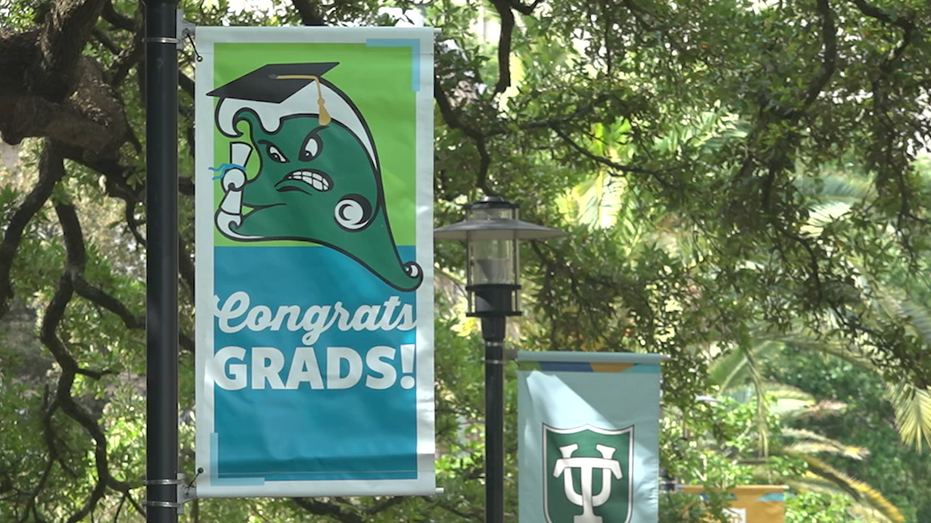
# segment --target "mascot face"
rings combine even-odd
[[[390,286],[401,291],[415,291],[423,281],[422,269],[415,261],[403,262],[394,241],[388,219],[375,145],[363,116],[345,93],[317,76],[338,64],[269,64],[208,94],[222,98],[216,107],[215,122],[218,130],[229,139],[249,140],[231,142],[230,162],[212,170],[220,171],[224,195],[215,216],[216,228],[232,241],[253,242],[284,240],[308,242],[337,250],[353,259]],[[252,154],[259,156],[258,172],[247,178],[245,165]],[[256,94],[255,85],[267,88]],[[305,74],[282,74],[297,70]]]
[[[251,140],[260,158],[260,169],[257,176],[242,188],[242,205],[253,209],[244,215],[241,225],[232,229],[243,236],[310,241],[340,248],[352,253],[357,247],[352,244],[365,239],[353,234],[367,228],[382,211],[379,177],[360,140],[337,122],[322,126],[317,116],[294,116],[285,118],[276,132],[268,133],[262,127],[255,112],[247,109],[239,112],[235,120],[249,122]]]

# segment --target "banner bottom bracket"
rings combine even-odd
[[[202,469],[198,469],[197,473],[190,483],[186,483],[186,475],[179,472],[176,479],[161,479],[143,480],[143,485],[148,486],[159,485],[163,486],[170,485],[174,485],[177,487],[176,502],[156,500],[143,500],[141,505],[149,507],[168,508],[173,508],[177,510],[178,515],[184,515],[184,504],[191,501],[198,499],[196,489],[194,483],[199,475],[202,473]]]

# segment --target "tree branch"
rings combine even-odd
[[[87,411],[73,400],[71,392],[78,366],[76,362],[62,341],[57,337],[55,330],[63,318],[66,307],[73,294],[70,277],[66,274],[60,281],[55,295],[47,308],[43,319],[40,338],[44,345],[51,351],[63,371],[58,381],[57,398],[63,412],[76,421],[88,432],[95,441],[95,460],[97,472],[97,482],[83,507],[69,517],[66,523],[75,523],[81,520],[91,512],[105,493],[107,479],[110,475],[107,463],[106,438],[101,428]]]
[[[442,502],[436,499],[425,498],[424,499],[435,506],[447,511],[462,519],[480,522],[484,520],[484,516],[477,511],[472,511],[466,512],[451,504]]]
[[[195,94],[195,85],[194,80],[189,77],[185,74],[179,70],[178,76],[179,80],[179,87],[186,93],[193,98]]]
[[[543,0],[535,0],[530,6],[523,4],[517,0],[509,0],[509,4],[511,8],[519,12],[524,15],[531,15],[533,11]]]
[[[136,21],[116,11],[111,0],[107,0],[105,3],[101,14],[103,19],[113,26],[125,31],[134,32],[136,31]]]
[[[193,300],[195,285],[195,268],[194,261],[187,244],[184,239],[179,237],[179,272],[183,282],[185,283],[191,297]]]
[[[501,18],[501,25],[498,46],[498,64],[499,78],[494,91],[496,93],[503,93],[510,85],[511,80],[509,67],[513,32],[515,27],[515,18],[511,8],[512,4],[511,0],[490,0]]]
[[[142,37],[140,32],[134,35],[132,43],[121,51],[114,62],[110,70],[110,84],[115,87],[121,85],[125,80],[132,68],[138,65],[144,57],[145,49],[142,43]]]
[[[434,78],[434,97],[443,119],[449,128],[459,130],[474,141],[480,157],[480,162],[476,185],[487,195],[493,195],[495,194],[488,186],[487,180],[491,159],[487,149],[486,138],[478,129],[465,125],[461,120],[453,109],[448,98],[442,88],[442,86],[438,78]]]
[[[364,510],[364,512],[369,515],[376,514],[394,506],[404,503],[405,497],[401,496],[394,496],[381,500]]]
[[[881,8],[870,4],[865,0],[851,0],[852,3],[865,15],[888,24],[897,26],[903,30],[903,41],[884,61],[881,67],[886,74],[890,73],[893,65],[901,58],[907,48],[911,43],[914,33],[917,29],[913,19],[908,17],[900,16],[894,16],[887,11]]]
[[[84,47],[105,4],[105,0],[61,0],[51,3],[51,9],[39,31],[37,44],[39,55],[27,72],[26,85],[30,91],[53,102],[62,102],[74,92],[79,74],[79,67]]]
[[[292,0],[292,3],[295,7],[301,19],[302,24],[306,26],[325,26],[327,25],[321,13],[319,3],[315,0]]]
[[[115,485],[118,489],[129,488],[127,483],[114,479],[109,471],[107,449],[107,438],[101,427],[86,409],[74,401],[71,392],[75,377],[79,373],[84,373],[66,346],[57,335],[56,331],[64,316],[66,308],[74,293],[74,280],[80,277],[86,262],[86,253],[83,241],[83,235],[74,205],[61,203],[55,206],[65,242],[66,250],[66,269],[53,298],[45,312],[40,331],[40,340],[52,353],[62,370],[58,385],[57,398],[62,411],[82,426],[91,436],[95,442],[95,460],[97,475],[97,481],[84,506],[68,518],[67,523],[76,523],[88,515],[104,495],[108,484]]]
[[[83,368],[78,368],[75,374],[86,376],[98,380],[107,375],[113,375],[117,373],[113,370],[109,369],[99,370],[95,370]]]
[[[661,18],[657,14],[637,5],[631,0],[623,0],[621,1],[637,22],[640,25],[649,32],[659,32],[670,44],[675,50],[684,56],[701,62],[706,66],[713,69],[718,67],[709,61],[703,56],[694,53],[680,40],[676,31],[669,31],[669,24],[664,24]],[[648,20],[660,20],[659,26],[653,24]],[[673,29],[676,29],[677,25],[673,24]]]
[[[36,500],[47,482],[49,475],[54,465],[55,461],[52,457],[49,457],[35,488],[30,494],[27,500],[22,516],[19,521],[22,523],[26,523],[30,511],[35,511]]]
[[[0,81],[0,87],[6,84],[7,92],[0,92],[0,133],[4,141],[14,145],[29,137],[42,137],[51,138],[63,145],[69,145],[81,151],[81,157],[108,158],[118,157],[118,150],[127,137],[128,127],[121,98],[111,85],[109,79],[100,66],[90,58],[77,55],[74,63],[69,66],[76,71],[73,85],[69,86],[69,97],[62,100],[54,99],[28,89],[23,82]]]
[[[110,196],[114,196],[127,202],[140,203],[144,200],[144,187],[132,186],[128,183],[127,179],[135,173],[136,167],[121,164],[117,158],[110,158],[88,157],[83,154],[84,150],[75,146],[63,146],[62,150],[65,158],[76,162],[103,175],[106,182],[106,193]]]
[[[556,126],[551,126],[552,130],[573,149],[587,158],[597,163],[605,166],[622,173],[645,174],[649,175],[665,188],[672,188],[675,187],[661,177],[662,171],[640,167],[620,164],[602,156],[596,155],[577,143],[567,134]]]
[[[63,441],[56,433],[52,424],[52,419],[59,406],[57,399],[48,400],[50,392],[47,384],[46,386],[44,403],[48,403],[44,406],[45,413],[42,419],[43,431],[46,446],[49,450],[49,454],[53,460],[57,461],[60,465],[71,477],[76,479],[77,475],[66,463],[60,453],[56,444],[56,440]]]
[[[125,327],[132,330],[140,330],[146,328],[145,316],[133,314],[125,304],[115,297],[92,285],[85,280],[83,273],[85,261],[85,252],[82,235],[76,213],[71,205],[59,204],[56,208],[63,231],[69,259],[68,264],[69,288],[83,298],[117,315],[123,322]],[[193,339],[179,332],[178,345],[189,353],[195,350]],[[92,373],[97,372],[83,369],[75,368],[75,373]],[[186,269],[193,272],[193,263]],[[193,274],[190,274],[191,280],[190,285],[193,286]],[[187,254],[189,263],[191,257]]]
[[[824,57],[823,56],[821,71],[808,87],[804,103],[798,114],[806,112],[826,86],[835,71],[837,54],[837,31],[830,5],[828,0],[817,0],[817,8],[820,15]]]
[[[588,102],[579,106],[569,114],[561,116],[557,118],[551,118],[543,120],[536,120],[524,123],[513,122],[514,126],[497,125],[493,126],[483,134],[486,137],[493,137],[512,133],[514,127],[522,131],[545,129],[550,129],[554,126],[558,126],[575,121],[594,112],[600,105],[612,99],[612,95],[602,94],[593,98]]]
[[[144,248],[146,245],[146,240],[139,231],[140,224],[135,215],[135,210],[137,203],[134,201],[125,201],[124,212],[124,216],[127,226],[127,227],[137,243]]]
[[[358,514],[345,512],[339,505],[332,503],[319,501],[315,499],[307,498],[292,498],[297,505],[307,511],[315,515],[328,516],[344,523],[363,523],[364,520]]]
[[[118,316],[123,322],[126,328],[136,330],[145,328],[145,320],[144,316],[132,314],[126,306],[119,300],[100,289],[91,285],[84,279],[83,275],[75,275],[75,289],[78,295]]]
[[[915,29],[914,21],[904,17],[893,17],[890,13],[879,7],[870,4],[865,0],[850,0],[863,14],[886,23],[898,26],[904,30],[911,31]]]
[[[39,176],[36,184],[23,202],[12,215],[7,225],[6,230],[0,245],[0,318],[8,311],[10,301],[14,295],[10,277],[11,269],[25,229],[29,223],[49,198],[55,185],[64,175],[64,171],[61,157],[54,144],[46,139],[40,158],[39,167]]]
[[[482,134],[478,129],[465,125],[456,113],[451,104],[438,78],[434,78],[434,97],[437,103],[438,108],[444,121],[449,128],[461,130],[467,136],[473,139],[482,138]]]
[[[92,36],[106,49],[114,55],[118,55],[121,54],[122,50],[107,33],[100,29],[95,27],[92,31]]]

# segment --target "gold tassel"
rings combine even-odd
[[[320,79],[314,75],[278,75],[273,78],[281,80],[294,79],[311,79],[315,81],[317,86],[318,95],[319,117],[319,121],[321,125],[328,125],[331,121],[330,116],[325,107],[325,100],[323,100],[321,83]]]

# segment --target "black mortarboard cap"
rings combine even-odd
[[[278,103],[282,102],[336,66],[339,62],[319,63],[268,64],[234,80],[208,93],[208,96],[263,102]]]

